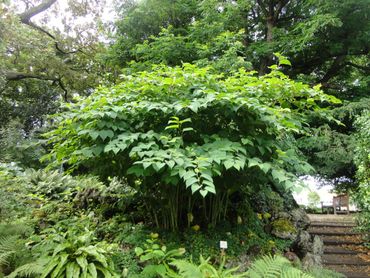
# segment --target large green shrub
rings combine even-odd
[[[179,67],[155,66],[152,71],[123,76],[123,81],[112,87],[101,87],[91,96],[68,106],[68,110],[55,118],[58,122],[56,129],[46,134],[53,149],[46,158],[54,160],[54,165],[64,164],[70,171],[83,172],[89,170],[105,178],[111,176],[127,176],[129,184],[135,185],[149,217],[157,226],[175,229],[190,222],[201,224],[214,224],[227,217],[232,204],[242,187],[272,185],[280,191],[292,189],[295,179],[294,173],[305,173],[312,168],[301,159],[295,148],[293,134],[305,131],[305,115],[311,111],[320,112],[319,103],[338,100],[322,93],[318,87],[313,88],[291,80],[272,66],[271,73],[258,78],[254,72],[247,72],[242,69],[226,77],[212,72],[211,68],[201,68],[188,64]],[[290,64],[282,56],[279,64]]]
[[[358,131],[356,138],[356,142],[357,146],[355,152],[356,154],[355,159],[357,167],[357,172],[356,177],[359,184],[357,190],[355,194],[355,199],[356,203],[362,211],[359,218],[359,223],[362,229],[366,232],[370,230],[370,111],[366,111],[363,115],[357,119],[356,123]]]

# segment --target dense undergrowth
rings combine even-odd
[[[290,194],[297,176],[313,169],[300,155],[295,143],[295,136],[307,132],[305,121],[310,112],[325,115],[322,104],[339,101],[315,88],[291,80],[279,71],[277,65],[271,67],[271,73],[261,77],[241,69],[226,76],[214,72],[212,68],[201,68],[187,63],[181,67],[154,66],[151,71],[124,76],[122,83],[109,87],[101,87],[93,95],[68,106],[65,111],[54,117],[54,127],[46,134],[48,154],[43,158],[49,162],[47,170],[20,169],[16,164],[3,164],[0,174],[0,210],[1,222],[0,261],[1,273],[8,277],[265,277],[266,272],[275,277],[316,277],[302,272],[298,258],[293,264],[280,255],[289,250],[292,241],[275,238],[270,230],[279,230],[287,235],[298,232],[291,222],[279,218],[280,214],[297,207]],[[228,248],[222,252],[219,247],[220,240],[228,242]],[[284,57],[279,55],[279,66],[290,64]]]
[[[284,277],[282,273],[290,273],[288,277],[305,277],[299,269],[293,267],[289,261],[279,256],[265,256],[242,273],[232,266],[238,265],[237,257],[244,255],[250,264],[252,257],[266,255],[272,253],[281,254],[292,242],[276,239],[264,231],[263,226],[271,217],[270,213],[258,214],[250,208],[248,221],[235,226],[226,221],[218,226],[210,229],[195,225],[185,229],[182,233],[166,232],[143,223],[141,204],[134,197],[134,191],[124,180],[112,179],[108,187],[94,177],[73,177],[53,171],[23,170],[14,165],[3,164],[0,171],[0,211],[1,215],[0,232],[0,269],[3,276],[10,277],[158,277],[234,277],[263,277],[263,271],[274,270],[274,277]],[[219,240],[227,240],[229,245],[225,257],[220,256]],[[263,194],[270,195],[267,189]],[[278,198],[270,192],[277,202]]]

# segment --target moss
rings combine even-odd
[[[278,219],[274,221],[273,220],[272,225],[274,230],[278,232],[288,232],[293,233],[297,232],[297,231],[293,224],[287,219]]]

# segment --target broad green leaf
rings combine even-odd
[[[94,263],[89,263],[88,268],[88,272],[91,274],[92,278],[96,278],[98,277],[97,275],[97,271]]]
[[[136,256],[141,256],[144,252],[144,250],[142,248],[138,247],[137,248],[136,246],[135,251]]]
[[[107,138],[112,138],[114,136],[114,132],[111,130],[101,130],[100,132],[99,130],[99,135],[104,141]]]
[[[226,169],[227,170],[233,167],[234,165],[234,161],[232,160],[228,160],[224,162],[224,165]]]
[[[60,261],[60,257],[56,256],[57,257],[52,257],[51,261],[49,262],[44,270],[42,275],[41,278],[46,278],[53,270],[59,263]]]
[[[185,180],[186,187],[188,187],[196,183],[198,183],[198,179],[194,177],[192,177],[190,178]]]
[[[257,158],[248,158],[248,167],[250,167],[250,168],[255,166],[259,166],[261,163],[262,165],[262,163],[261,159]]]
[[[82,254],[82,256],[78,256],[76,259],[76,260],[78,264],[82,270],[82,272],[86,272],[87,270],[88,262],[86,258],[86,256],[85,258]]]

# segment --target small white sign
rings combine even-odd
[[[220,241],[220,248],[223,249],[227,249],[228,247],[227,241]]]

